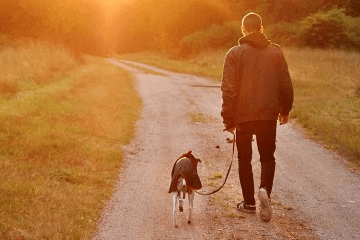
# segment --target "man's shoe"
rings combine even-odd
[[[245,204],[245,202],[243,201],[239,203],[238,203],[236,207],[237,210],[241,212],[247,212],[245,213],[255,214],[256,212],[256,206],[254,205],[249,205]]]
[[[264,188],[260,188],[258,195],[259,195],[260,203],[260,219],[265,222],[271,221],[270,220],[272,216],[272,210],[269,197],[268,196],[267,190]]]

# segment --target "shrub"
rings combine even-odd
[[[307,46],[317,48],[351,48],[359,46],[360,35],[359,30],[359,20],[346,15],[343,9],[334,8],[330,10],[325,12],[321,11],[315,14],[310,15],[303,20],[300,24],[300,29],[297,44],[300,46]]]
[[[183,38],[180,42],[180,55],[183,56],[194,55],[206,50],[213,49],[217,49],[226,47],[230,47],[237,44],[238,39],[241,35],[241,24],[238,22],[226,22],[221,25],[213,25],[207,29],[193,33]]]
[[[360,17],[355,18],[353,17],[348,17],[348,15],[345,19],[345,23],[347,30],[347,32],[346,33],[351,42],[351,45],[355,48],[360,50]]]
[[[264,28],[264,32],[271,41],[278,44],[282,46],[288,46],[293,45],[296,40],[297,30],[299,25],[295,23],[281,22],[269,26]]]

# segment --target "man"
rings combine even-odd
[[[250,213],[256,213],[256,205],[254,195],[254,182],[251,162],[252,156],[252,135],[256,135],[257,146],[260,155],[261,169],[261,180],[259,192],[260,206],[260,219],[267,222],[271,219],[272,211],[270,203],[270,196],[272,189],[275,170],[275,161],[274,154],[275,150],[277,119],[281,125],[288,123],[288,116],[293,104],[293,88],[286,61],[282,51],[278,45],[271,43],[263,33],[262,18],[256,13],[249,13],[242,20],[242,31],[244,35],[239,41],[239,45],[234,47],[228,52],[224,63],[222,84],[221,88],[222,92],[223,102],[221,116],[222,114],[225,130],[232,132],[236,129],[236,142],[238,153],[239,175],[244,201],[236,205],[239,211]]]

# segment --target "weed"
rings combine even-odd
[[[272,200],[271,205],[278,206],[282,206],[282,203],[273,201]]]
[[[222,173],[220,172],[214,172],[212,176],[210,177],[208,177],[208,179],[213,180],[217,179],[222,178]]]
[[[226,215],[226,217],[231,218],[247,218],[245,216],[241,214],[230,213]]]
[[[207,123],[215,121],[213,117],[212,116],[208,116],[201,113],[196,113],[192,112],[191,114],[190,112],[190,116],[191,122],[196,123]]]

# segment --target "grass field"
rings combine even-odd
[[[83,57],[82,63],[78,62],[64,49],[51,45],[31,43],[0,51],[1,84],[0,93],[0,239],[91,239],[104,206],[111,195],[120,170],[123,157],[121,146],[129,142],[134,132],[134,124],[138,118],[141,102],[133,86],[132,77],[126,72],[109,64],[105,60],[87,56]]]
[[[294,49],[283,49],[288,62],[290,72],[293,80],[295,95],[294,109],[291,113],[291,117],[297,126],[305,127],[305,132],[312,138],[322,143],[328,148],[333,149],[346,156],[354,166],[359,167],[360,161],[360,53],[334,50]],[[119,56],[121,58],[137,61],[168,69],[173,71],[189,73],[207,77],[216,81],[221,81],[223,61],[227,50],[220,50],[211,52],[203,53],[195,58],[184,60],[174,60],[162,55],[149,53],[131,54]]]

